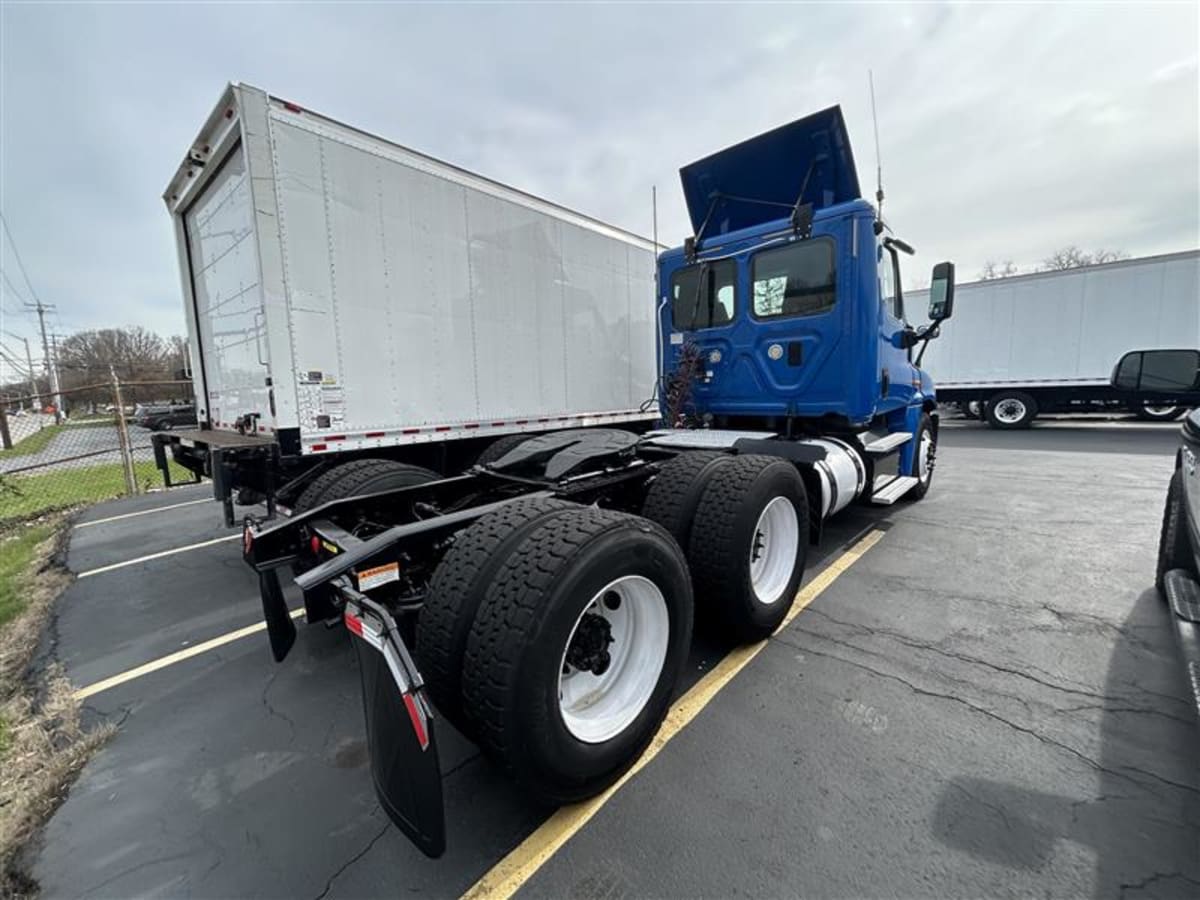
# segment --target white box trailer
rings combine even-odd
[[[247,448],[272,443],[285,459],[463,441],[567,426],[654,420],[655,406],[654,245],[641,237],[352,128],[246,85],[230,84],[164,193],[176,230],[200,430],[174,442],[176,458],[195,469],[212,463],[187,456],[193,447]],[[261,489],[243,464],[232,486]]]
[[[939,339],[929,344],[924,363],[936,382],[939,401],[967,405],[999,427],[1024,427],[1040,412],[1102,404],[1123,404],[1147,418],[1172,418],[1183,410],[1177,404],[1144,402],[1113,387],[1111,380],[1119,360],[1133,350],[1200,350],[1200,252],[1195,250],[1060,271],[1039,273],[957,285],[954,322],[943,329]],[[914,291],[904,297],[907,307],[921,310],[928,302],[928,291]]]

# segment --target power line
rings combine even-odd
[[[8,287],[10,292],[22,303],[26,302],[23,296],[12,283],[7,274],[0,266],[0,277]]]
[[[18,249],[6,219],[4,217],[2,212],[0,212],[0,222],[3,226],[3,230],[7,234],[13,253],[31,296],[40,303],[40,301],[34,289],[26,271]]]
[[[0,344],[0,357],[7,361],[14,371],[25,380],[29,379],[30,375],[24,364],[20,363],[8,350],[3,344]]]

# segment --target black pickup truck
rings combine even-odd
[[[1200,714],[1200,474],[1197,470],[1197,462],[1200,455],[1200,407],[1189,413],[1183,424],[1181,445],[1176,457],[1175,470],[1169,483],[1159,546],[1156,577],[1156,585],[1169,605],[1175,630],[1195,702]]]

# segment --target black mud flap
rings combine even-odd
[[[378,798],[394,824],[428,857],[440,857],[445,849],[445,824],[440,770],[433,717],[420,676],[400,636],[395,621],[385,609],[359,593],[342,586],[339,591],[346,600],[344,617],[347,628],[353,636],[361,673],[365,716],[372,773]]]
[[[260,597],[272,652],[275,660],[280,663],[286,656],[295,642],[297,634],[296,627],[289,611],[280,585],[278,573],[274,568],[259,572]]]

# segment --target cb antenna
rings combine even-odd
[[[882,224],[882,206],[884,198],[884,192],[882,186],[882,171],[875,94],[873,82],[873,71],[868,69],[871,105],[874,134],[877,168],[877,189],[876,193],[877,207],[877,221]]]

